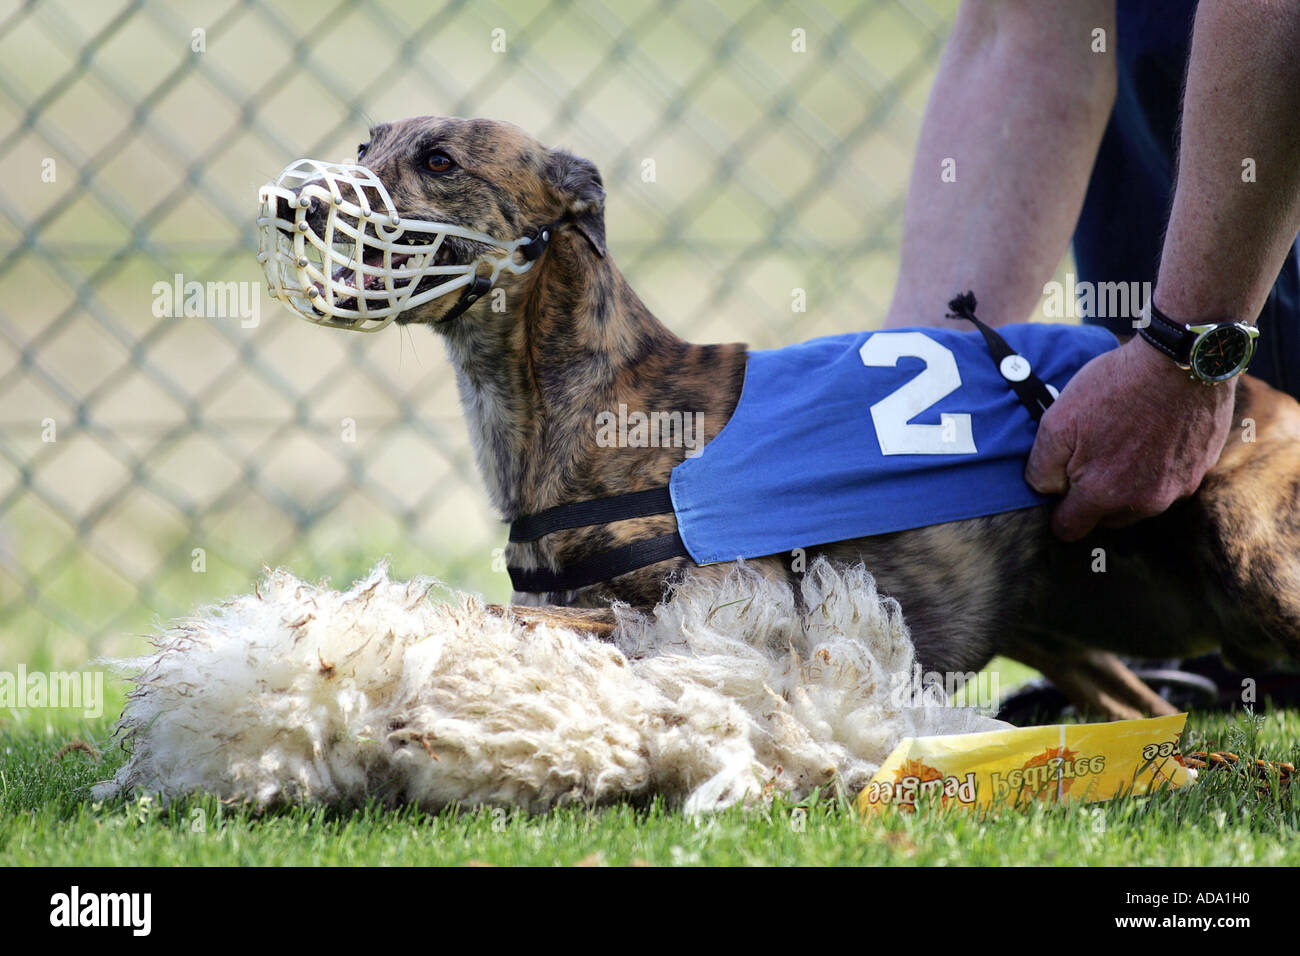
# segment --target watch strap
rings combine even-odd
[[[1197,335],[1189,329],[1187,325],[1172,319],[1161,311],[1154,303],[1149,301],[1147,307],[1148,322],[1139,328],[1139,335],[1150,344],[1167,355],[1182,367],[1190,367],[1192,346]]]

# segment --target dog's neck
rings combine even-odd
[[[676,337],[652,315],[607,256],[600,256],[576,230],[561,230],[514,297],[490,294],[445,331],[479,467],[494,505],[506,521],[565,502],[647,487],[685,456],[684,448],[609,449],[596,442],[598,416],[625,408],[700,403],[698,381],[709,383],[708,405],[724,405],[723,421],[734,407],[743,373],[744,346],[694,346]],[[722,423],[709,421],[709,437]],[[716,381],[724,363],[728,378]],[[734,379],[734,395],[723,395]]]

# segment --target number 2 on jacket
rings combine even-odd
[[[919,358],[926,363],[924,369],[904,385],[871,406],[870,411],[882,455],[921,454],[977,454],[970,415],[966,413],[940,413],[940,424],[911,424],[911,420],[960,387],[961,377],[952,351],[920,332],[879,332],[871,335],[859,350],[863,365],[870,367],[895,367],[899,359],[905,357]]]

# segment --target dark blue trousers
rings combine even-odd
[[[1179,115],[1196,3],[1192,0],[1117,0],[1117,35],[1111,39],[1118,66],[1117,100],[1102,142],[1074,238],[1074,250],[1079,280],[1093,282],[1155,282],[1173,192]],[[1250,372],[1283,390],[1300,397],[1300,246],[1294,246],[1259,317],[1260,341]],[[1103,324],[1124,335],[1133,334],[1131,316],[1085,317],[1085,321]]]

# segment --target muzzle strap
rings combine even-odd
[[[527,244],[520,246],[518,251],[525,260],[531,262],[539,258],[544,253],[550,242],[555,230],[565,220],[559,219],[539,227],[534,235]]]
[[[493,281],[490,277],[476,274],[451,310],[438,320],[438,324],[447,323],[461,316],[492,288]],[[528,242],[519,246],[518,251],[522,258],[529,263],[535,262],[545,252],[555,229],[563,220],[557,220],[538,228]]]
[[[476,274],[462,293],[456,304],[443,316],[438,320],[439,324],[449,322],[459,317],[492,288],[492,280],[488,276]]]

